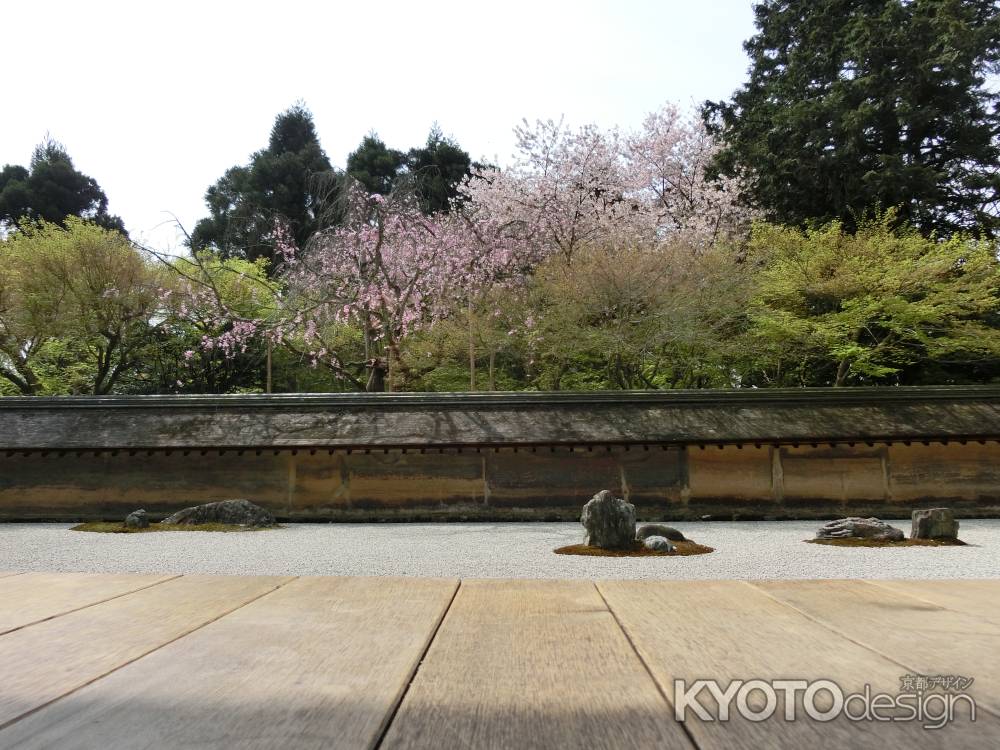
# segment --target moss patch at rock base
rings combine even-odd
[[[830,546],[845,547],[937,547],[966,546],[965,542],[958,540],[918,539],[906,539],[894,541],[868,539],[860,538],[844,538],[842,539],[809,539],[804,541],[808,543]]]
[[[698,544],[691,541],[674,542],[675,550],[670,552],[646,549],[640,542],[630,549],[605,549],[582,544],[571,545],[558,548],[554,550],[555,554],[608,557],[670,557],[706,554],[716,551],[713,548]]]
[[[167,525],[153,523],[145,528],[125,528],[121,522],[87,522],[71,528],[72,531],[79,531],[103,533],[121,533],[130,534],[137,533],[198,531],[221,532],[249,532],[266,530],[270,528],[280,528],[279,526],[265,527],[254,527],[215,523],[192,525],[171,524]]]

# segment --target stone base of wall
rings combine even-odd
[[[1000,441],[787,445],[665,446],[661,445],[348,451],[342,450],[205,450],[6,453],[0,456],[0,520],[82,520],[117,519],[142,506],[155,518],[192,504],[228,498],[247,498],[268,508],[280,519],[292,521],[380,521],[577,520],[583,504],[598,490],[609,489],[633,501],[642,520],[746,520],[821,519],[854,514],[906,519],[913,508],[948,505],[961,517],[1000,517]]]

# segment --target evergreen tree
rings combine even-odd
[[[83,218],[105,228],[125,232],[122,220],[107,213],[108,198],[95,179],[77,171],[64,147],[54,140],[48,139],[34,149],[29,168],[16,165],[5,165],[0,172],[0,227],[22,228],[25,222],[33,223],[44,221],[65,226],[66,219],[71,216]]]
[[[194,249],[215,248],[224,257],[244,258],[251,261],[262,257],[274,262],[276,221],[287,225],[299,246],[303,246],[315,231],[335,221],[340,182],[318,140],[311,113],[301,105],[296,105],[276,117],[267,149],[254,153],[248,165],[232,167],[208,190],[205,197],[211,216],[198,222],[190,240]]]
[[[404,152],[389,148],[375,133],[366,136],[356,150],[349,155],[347,162],[347,174],[360,182],[368,192],[386,195],[405,181],[416,192],[422,211],[427,214],[449,210],[451,202],[457,195],[458,187],[473,165],[469,155],[453,140],[445,136],[436,124],[432,128],[424,145]]]
[[[367,192],[374,194],[388,195],[395,185],[396,180],[403,171],[406,164],[405,153],[387,147],[375,132],[364,137],[358,148],[347,157],[347,174],[363,185]]]
[[[432,128],[425,145],[420,148],[411,148],[407,155],[406,165],[416,184],[416,188],[420,196],[422,210],[427,213],[449,210],[451,202],[457,195],[458,187],[473,166],[469,154],[460,147],[457,142],[444,136],[436,123]]]
[[[766,0],[755,5],[757,34],[744,45],[751,58],[750,79],[728,102],[706,102],[703,112],[707,123],[727,144],[714,161],[717,172],[745,177],[752,201],[775,221],[792,224],[838,220],[851,230],[862,215],[873,210],[896,208],[899,218],[911,222],[925,233],[973,230],[994,237],[1000,229],[1000,153],[998,95],[986,86],[987,77],[998,72],[997,56],[1000,51],[1000,11],[995,0]]]

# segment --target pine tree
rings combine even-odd
[[[0,172],[0,227],[17,228],[29,223],[44,221],[64,226],[68,217],[77,216],[105,228],[125,232],[124,225],[119,217],[107,214],[108,198],[95,179],[78,171],[64,147],[53,139],[48,139],[35,148],[29,168],[16,165],[5,165]]]
[[[253,154],[248,165],[231,167],[207,192],[205,197],[211,215],[197,223],[190,243],[194,249],[215,248],[224,257],[244,258],[251,261],[263,257],[275,262],[275,225],[279,221],[287,225],[299,246],[303,246],[314,232],[334,221],[340,182],[319,142],[311,114],[303,105],[296,105],[277,116],[271,132],[268,147]]]
[[[891,209],[925,233],[947,234],[964,229],[995,237],[1000,230],[1000,114],[996,111],[1000,97],[987,87],[987,77],[1000,71],[1000,11],[995,0],[766,0],[755,5],[757,34],[744,45],[751,58],[750,79],[728,102],[707,102],[703,111],[707,124],[727,143],[714,163],[717,172],[745,177],[751,199],[770,219],[791,224],[839,220],[850,230],[867,212]]]

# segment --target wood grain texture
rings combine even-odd
[[[884,588],[920,599],[927,602],[975,617],[988,620],[1000,626],[1000,579],[980,579],[978,580],[900,580],[866,581],[866,583]]]
[[[0,636],[0,728],[24,715],[186,634],[268,592],[290,579],[273,577],[241,577],[185,576]]]
[[[698,679],[718,680],[723,691],[733,680],[831,679],[847,693],[862,690],[867,682],[875,692],[899,693],[901,675],[906,673],[899,665],[837,635],[741,581],[678,581],[666,582],[614,581],[597,585],[667,696],[673,700],[676,680],[684,680],[688,689]],[[729,721],[703,721],[691,710],[687,711],[685,725],[701,749],[820,748],[949,748],[983,747],[1000,740],[1000,722],[981,714],[975,724],[966,721],[939,731],[929,731],[914,723],[876,724],[839,718],[829,722],[810,721],[802,709],[801,692],[796,702],[797,720],[784,721],[785,704],[780,697],[773,717],[759,722],[744,720],[736,713],[735,700]],[[718,707],[705,688],[698,698],[714,718],[719,716]],[[763,706],[759,692],[749,703],[758,709]]]
[[[669,708],[590,581],[491,580],[463,582],[380,748],[589,748],[691,748],[691,743],[673,720]]]
[[[119,575],[76,573],[27,573],[18,576],[6,577],[0,576],[0,635],[36,623],[169,580],[177,576],[169,575]]]
[[[976,679],[969,692],[979,704],[1000,715],[1000,626],[986,620],[859,581],[770,581],[753,584],[778,600],[794,607],[825,626],[904,666],[914,674],[931,675],[960,675]]]
[[[156,748],[368,748],[374,746],[413,673],[458,584],[457,580],[368,578],[301,578],[0,731],[0,745],[6,748],[121,749],[141,747]]]

